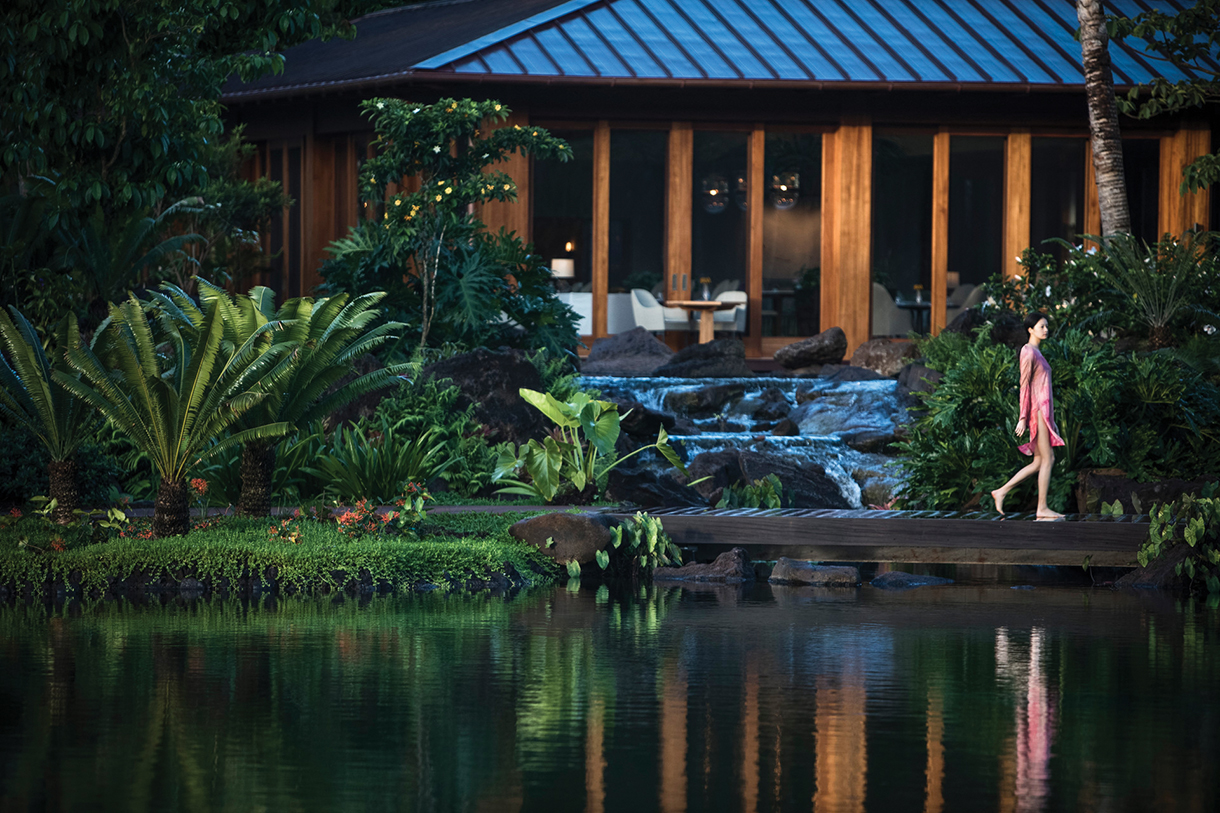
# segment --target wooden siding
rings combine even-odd
[[[1015,129],[1007,136],[1004,178],[1003,240],[1003,267],[1006,278],[1020,274],[1019,255],[1029,246],[1031,214],[1031,159],[1032,143],[1029,129]]]
[[[746,281],[747,303],[747,334],[744,338],[747,355],[755,357],[762,355],[762,334],[763,247],[763,229],[765,146],[766,133],[763,125],[757,124],[750,134],[747,171],[748,175],[747,206],[749,220],[748,231],[748,248]]]
[[[943,128],[934,137],[933,160],[931,259],[931,294],[930,331],[934,336],[945,327],[947,301],[948,267],[950,162],[950,133]]]
[[[690,291],[689,279],[691,263],[692,235],[693,153],[693,130],[690,122],[675,122],[670,130],[668,148],[666,223],[666,279],[667,299],[687,299]]]
[[[846,119],[840,128],[823,139],[823,203],[821,329],[838,326],[846,333],[849,353],[869,339],[871,332],[872,125],[866,119]]]
[[[479,215],[491,233],[498,233],[501,227],[513,232],[524,241],[528,242],[532,239],[530,190],[531,186],[530,161],[528,156],[512,152],[506,161],[494,167],[508,174],[517,185],[517,203],[493,201],[481,205]],[[517,125],[524,127],[530,124],[528,109],[514,109],[503,122],[488,122],[487,127],[492,130]]]
[[[1210,197],[1207,190],[1183,194],[1179,192],[1183,169],[1198,157],[1211,151],[1211,127],[1205,123],[1188,122],[1176,133],[1160,138],[1160,167],[1158,233],[1180,235],[1185,231],[1198,225],[1206,229],[1210,221]]]
[[[607,335],[608,321],[609,224],[610,196],[610,127],[607,121],[603,120],[598,122],[594,132],[593,156],[592,205],[592,248],[593,338],[600,338]]]

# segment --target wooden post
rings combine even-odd
[[[666,286],[668,299],[689,299],[690,283],[692,227],[693,167],[693,128],[690,122],[674,122],[670,131],[668,147],[666,226]]]
[[[1160,138],[1160,180],[1158,218],[1158,237],[1167,233],[1177,236],[1198,224],[1205,228],[1209,225],[1209,195],[1207,190],[1186,193],[1182,196],[1180,189],[1183,178],[1182,170],[1198,157],[1211,151],[1211,130],[1205,123],[1185,122],[1177,132]]]
[[[1003,266],[1005,278],[1010,278],[1020,273],[1019,256],[1029,246],[1030,236],[1031,184],[1031,155],[1032,141],[1028,129],[1015,129],[1007,136],[1005,162],[1003,241]]]
[[[1093,162],[1091,140],[1086,138],[1086,147],[1085,158],[1086,164],[1085,173],[1084,206],[1084,234],[1100,236],[1101,232],[1100,206]],[[1084,241],[1084,248],[1097,247],[1093,241]]]
[[[867,119],[846,119],[832,138],[824,138],[823,161],[823,219],[821,317],[822,330],[837,325],[846,332],[849,355],[871,336],[872,125]]]
[[[748,297],[747,316],[748,333],[745,339],[747,355],[757,357],[762,355],[762,335],[763,245],[763,231],[765,131],[762,125],[758,123],[750,134],[747,173],[748,249],[746,281],[746,289]]]
[[[944,128],[934,136],[933,155],[931,251],[931,269],[930,330],[932,335],[937,335],[945,326],[947,302],[948,268],[950,163],[950,134]]]
[[[606,336],[608,327],[609,210],[610,205],[610,129],[608,121],[602,120],[597,122],[594,132],[593,154],[592,205],[592,291],[593,309],[592,318],[594,339]]]

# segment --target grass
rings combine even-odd
[[[37,517],[24,518],[0,528],[0,584],[42,586],[48,582],[79,583],[80,589],[105,591],[113,578],[158,580],[166,575],[176,581],[191,575],[206,583],[273,574],[280,587],[309,590],[321,587],[340,588],[367,571],[375,583],[383,581],[397,588],[411,588],[418,584],[444,584],[506,571],[506,563],[535,582],[552,580],[556,573],[553,563],[536,550],[508,536],[508,527],[527,514],[437,514],[427,519],[416,536],[379,534],[351,540],[333,523],[302,519],[291,522],[290,529],[300,531],[293,541],[271,533],[283,520],[218,518],[199,524],[186,536],[161,539],[140,539],[141,523],[130,524],[123,537],[86,526],[56,527]]]

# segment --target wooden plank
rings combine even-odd
[[[946,320],[948,272],[949,206],[950,172],[950,134],[943,128],[934,137],[933,156],[932,205],[931,250],[931,295],[930,328],[932,335],[936,335],[944,328]]]
[[[689,299],[692,237],[693,159],[693,130],[690,122],[674,122],[671,127],[668,143],[666,205],[666,277],[667,299]]]
[[[748,251],[746,276],[747,308],[747,333],[745,341],[747,355],[756,357],[762,354],[763,231],[765,146],[765,128],[759,123],[751,133],[749,143],[747,176],[748,180]]]
[[[1179,235],[1198,224],[1205,228],[1209,222],[1209,204],[1210,196],[1206,190],[1181,195],[1182,170],[1200,156],[1210,152],[1211,132],[1206,123],[1186,122],[1176,133],[1160,137],[1160,178],[1158,220],[1158,234],[1169,233]]]
[[[330,242],[341,235],[335,233],[336,191],[336,138],[330,137],[317,138],[307,134],[305,152],[306,165],[303,169],[302,196],[304,233],[301,238],[304,246],[301,268],[301,294],[308,295],[323,281],[317,270],[326,255],[326,249]]]
[[[1100,236],[1101,232],[1099,199],[1094,165],[1093,163],[1091,139],[1086,139],[1085,164],[1084,219],[1084,234]],[[1092,241],[1084,241],[1084,248],[1096,248],[1097,244]]]
[[[594,132],[593,149],[592,260],[593,340],[607,336],[608,311],[609,223],[610,197],[610,128],[608,120],[597,121]]]
[[[1019,255],[1029,246],[1030,236],[1031,184],[1031,157],[1032,143],[1029,129],[1014,129],[1008,136],[1006,143],[1005,178],[1004,188],[1003,265],[1005,276],[1010,278],[1020,274]]]
[[[481,205],[479,215],[492,234],[497,233],[502,227],[514,233],[526,243],[532,239],[530,214],[531,210],[530,197],[531,181],[530,160],[528,156],[513,152],[506,160],[495,168],[508,174],[517,185],[517,199],[516,203],[493,201]],[[521,108],[513,110],[504,122],[486,122],[486,129],[491,130],[519,125],[525,128],[530,123],[528,109]]]
[[[837,212],[838,208],[838,177],[837,173],[839,140],[837,131],[823,135],[821,212],[822,218],[820,304],[820,330],[824,331],[838,324],[839,285]],[[871,314],[871,286],[869,308]]]
[[[823,265],[822,329],[838,324],[846,334],[849,354],[871,336],[871,251],[872,163],[872,126],[868,118],[846,117],[834,137],[830,156],[824,151],[824,185],[830,177],[831,198],[824,197],[823,220],[823,254],[827,251],[826,212],[831,211],[831,285],[826,285],[827,271]]]

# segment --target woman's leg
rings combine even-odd
[[[1030,463],[1018,471],[1011,479],[998,489],[991,492],[997,512],[1004,514],[1003,503],[1008,492],[1016,485],[1028,477],[1041,470],[1042,462],[1040,453],[1036,451]]]
[[[1038,410],[1037,415],[1038,426],[1037,455],[1041,463],[1038,475],[1038,506],[1036,514],[1038,518],[1061,518],[1063,515],[1049,509],[1047,502],[1051,472],[1054,464],[1054,456],[1050,442],[1050,433],[1042,412]]]

